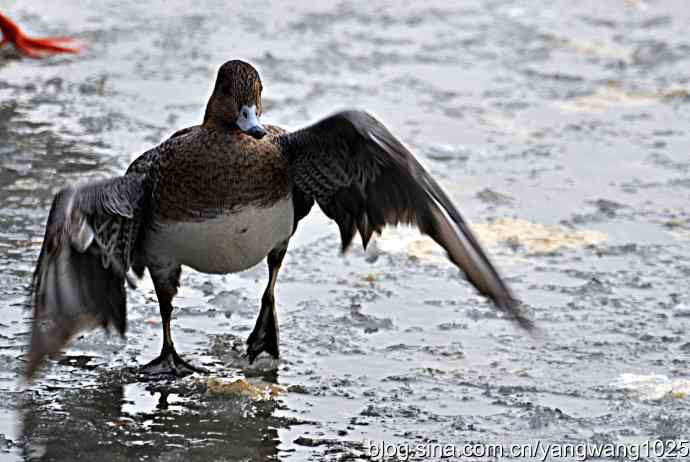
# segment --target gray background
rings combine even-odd
[[[7,47],[0,52],[0,429],[0,459],[179,460],[352,460],[364,456],[365,440],[465,442],[638,442],[658,438],[688,438],[690,415],[688,392],[690,248],[689,9],[685,1],[582,1],[266,2],[110,1],[0,1],[0,10],[37,35],[75,35],[89,44],[85,54],[38,60],[20,59]],[[436,248],[405,230],[387,235],[366,255],[357,245],[345,259],[338,254],[337,227],[316,211],[299,229],[280,275],[277,290],[282,356],[276,372],[268,359],[249,369],[240,354],[257,312],[266,277],[264,264],[242,274],[219,277],[184,271],[172,329],[180,353],[222,375],[245,374],[251,381],[273,381],[288,388],[276,399],[256,403],[245,397],[209,393],[191,380],[150,384],[136,381],[125,367],[151,360],[159,350],[160,328],[156,298],[148,279],[129,295],[129,331],[126,341],[99,331],[80,337],[69,347],[64,365],[48,364],[37,381],[22,392],[17,381],[29,332],[26,292],[40,244],[52,194],[67,182],[120,174],[132,159],[176,130],[199,121],[218,66],[231,57],[249,60],[259,68],[264,84],[264,121],[295,128],[337,109],[354,106],[369,109],[405,141],[443,185],[478,231],[497,263],[546,334],[542,340],[528,339],[472,290]]]

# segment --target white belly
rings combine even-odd
[[[234,213],[200,222],[176,223],[162,223],[157,225],[157,230],[150,240],[149,251],[152,257],[171,261],[176,264],[188,266],[200,272],[224,274],[245,270],[257,264],[276,246],[290,237],[293,225],[293,207],[291,197],[266,208],[247,207]]]

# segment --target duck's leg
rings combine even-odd
[[[172,301],[177,291],[181,269],[180,267],[176,267],[171,270],[158,270],[149,268],[153,281],[159,305],[163,329],[163,343],[161,351],[158,357],[141,367],[141,372],[154,375],[163,374],[170,374],[181,377],[194,373],[205,373],[206,371],[202,369],[191,365],[182,359],[176,351],[172,338],[170,326],[171,316],[173,308]]]
[[[275,308],[274,290],[279,270],[287,249],[287,241],[279,247],[271,251],[268,255],[267,260],[269,271],[269,280],[262,298],[261,309],[254,328],[247,341],[248,346],[247,352],[250,363],[264,350],[276,358],[279,356],[277,318]]]

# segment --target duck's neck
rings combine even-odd
[[[238,129],[235,122],[236,118],[232,116],[228,110],[229,105],[224,103],[214,92],[210,97],[206,107],[202,125],[209,128],[216,128],[226,130]]]

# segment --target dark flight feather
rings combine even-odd
[[[26,371],[27,379],[32,376],[43,357],[56,355],[70,338],[82,330],[100,326],[106,327],[112,324],[123,335],[126,328],[126,309],[125,282],[139,227],[139,210],[145,187],[142,175],[128,175],[116,178],[63,189],[55,196],[49,215],[44,239],[32,283],[32,301],[34,316],[29,359]]]
[[[291,176],[296,186],[306,194],[314,198],[326,215],[337,222],[344,251],[349,247],[356,233],[360,234],[365,248],[374,232],[380,233],[384,226],[402,223],[416,226],[445,249],[451,261],[461,269],[478,291],[492,300],[496,306],[525,329],[532,330],[535,323],[521,312],[520,304],[491,262],[467,224],[444,191],[406,148],[374,117],[363,111],[345,111],[330,116],[302,130],[282,135],[278,140],[290,165]]]

